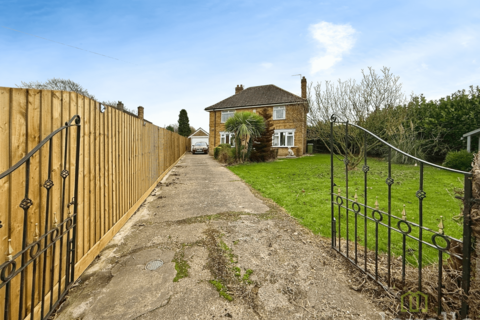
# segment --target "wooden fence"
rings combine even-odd
[[[21,89],[0,87],[0,173],[7,170],[22,158],[48,135],[76,115],[81,116],[81,139],[78,194],[78,218],[75,275],[77,279],[81,274],[144,201],[156,185],[185,152],[190,144],[186,138],[143,120],[143,111],[136,117],[115,108],[102,106],[97,102],[76,93],[59,91]],[[24,197],[26,168],[22,167],[0,181],[0,221],[3,226],[0,230],[0,264],[6,261],[8,255],[22,250],[23,210],[18,206]],[[32,242],[50,221],[45,221],[45,207],[46,189],[42,187],[48,176],[48,150],[42,148],[30,161],[30,197],[34,205],[29,209],[27,223],[28,235],[27,244]],[[54,185],[61,186],[60,175],[64,144],[60,136],[53,139],[52,174]],[[27,270],[26,292],[24,300],[24,315],[30,314],[32,303],[36,306],[34,318],[39,319],[38,305],[42,298],[37,284],[32,302],[31,293],[32,272]],[[69,137],[70,141],[66,161],[73,165],[75,160],[76,130],[71,130]],[[54,187],[51,191],[51,214],[60,211],[60,191]],[[19,298],[20,281],[12,281],[11,292],[12,306]],[[66,199],[73,199],[73,172],[66,189]],[[0,289],[0,318],[3,314],[5,291]],[[47,286],[46,295],[50,294],[52,288],[57,287],[59,279],[54,277],[52,286]],[[10,319],[18,319],[18,311],[11,307]],[[46,269],[59,268],[48,263]],[[47,270],[40,270],[39,275]]]

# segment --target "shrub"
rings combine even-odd
[[[466,150],[462,150],[460,151],[451,151],[447,153],[445,160],[443,164],[445,166],[454,169],[465,171],[470,171],[472,168],[472,164],[474,156],[474,153],[471,153]]]
[[[232,147],[227,151],[227,158],[226,162],[228,165],[232,165],[236,163],[237,162],[236,153],[236,148]]]
[[[225,144],[221,144],[217,147],[219,148],[224,149],[231,149],[231,145],[227,143],[223,143]]]
[[[410,106],[413,112],[411,118],[415,124],[416,130],[427,142],[426,154],[433,159],[443,159],[449,151],[459,151],[465,148],[465,141],[460,142],[461,137],[466,133],[480,128],[480,87],[476,87],[470,86],[469,90],[460,90],[447,97],[434,101],[429,101],[422,95],[413,98]]]
[[[232,148],[230,144],[221,144],[215,149],[219,149],[218,153],[217,160],[223,163],[232,164],[235,162],[235,148]]]
[[[221,148],[219,147],[215,147],[214,150],[214,159],[217,159],[217,161],[220,153]]]
[[[388,139],[391,144],[404,152],[417,158],[425,159],[425,154],[423,150],[423,140],[418,139],[413,122],[410,122],[410,125],[405,125],[401,124],[397,127],[388,128],[387,131]],[[414,160],[396,151],[392,150],[391,153],[393,163],[406,164],[412,164],[416,162]],[[388,147],[384,146],[385,158],[388,159]]]
[[[227,163],[228,157],[228,153],[225,149],[221,149],[219,153],[218,160],[222,163]]]

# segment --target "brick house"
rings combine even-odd
[[[306,128],[307,130],[306,118],[308,111],[306,96],[306,80],[304,76],[301,80],[301,97],[291,93],[274,85],[267,85],[251,87],[243,89],[243,85],[236,86],[234,95],[211,106],[204,109],[209,113],[209,154],[213,156],[213,148],[222,143],[229,143],[233,146],[234,142],[232,138],[232,134],[225,131],[224,122],[236,112],[241,112],[248,111],[257,113],[263,108],[268,108],[270,112],[273,116],[272,121],[275,131],[272,144],[272,148],[278,148],[278,156],[287,156],[289,146],[295,153],[298,156],[306,153]]]

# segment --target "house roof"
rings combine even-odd
[[[206,134],[205,135],[205,136],[209,136],[209,133],[205,131],[205,130],[200,127],[199,129],[198,129],[187,138],[190,138],[196,134],[197,132],[201,131]]]
[[[269,105],[287,103],[302,103],[307,100],[274,85],[270,85],[256,86],[247,88],[238,93],[211,106],[204,109],[207,111],[211,111],[217,109],[223,109],[253,106]]]

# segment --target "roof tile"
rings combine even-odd
[[[265,105],[279,104],[286,103],[304,102],[307,100],[274,85],[265,85],[261,86],[250,87],[243,90],[239,93],[232,96],[204,109],[207,111],[218,109],[236,108],[241,107]]]

